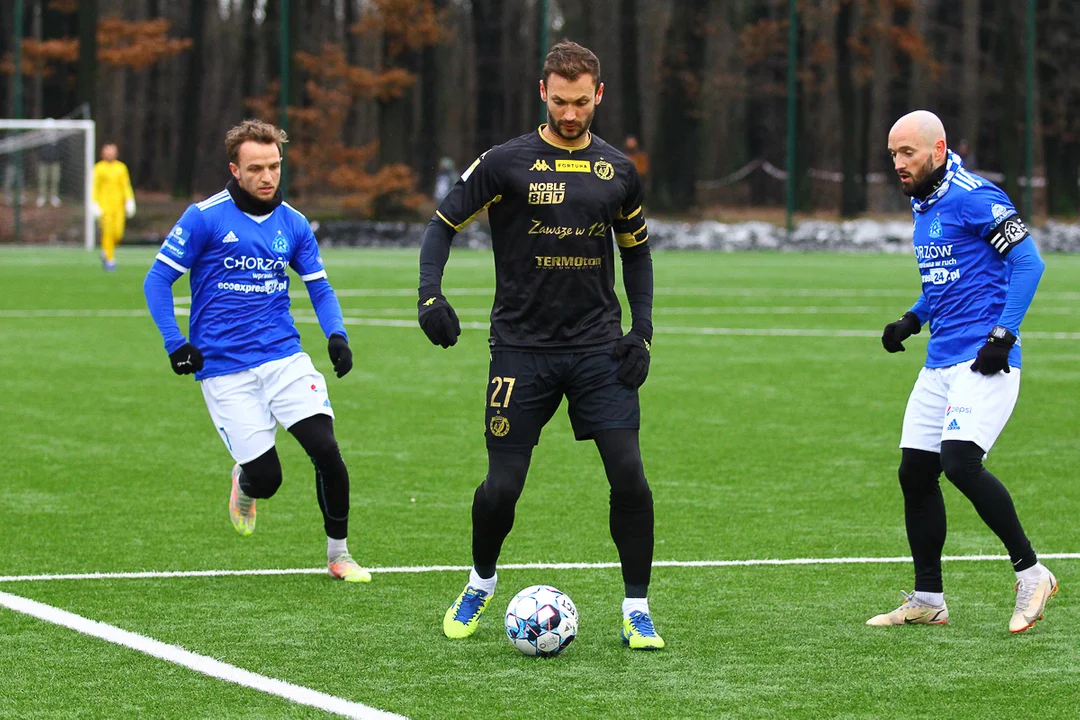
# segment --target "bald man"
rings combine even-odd
[[[1057,580],[1038,560],[1024,532],[1006,487],[981,464],[1008,421],[1018,396],[1021,371],[1020,325],[1032,299],[1045,266],[1024,224],[1007,195],[989,181],[965,170],[961,158],[947,148],[945,129],[937,115],[918,110],[900,118],[889,133],[888,148],[905,194],[912,199],[914,252],[921,274],[922,292],[915,304],[898,320],[885,326],[881,344],[890,353],[905,351],[903,341],[930,323],[926,362],[909,397],[903,421],[899,478],[904,498],[906,528],[915,568],[914,590],[896,610],[870,618],[867,625],[946,624],[949,617],[943,594],[941,559],[946,533],[946,514],[938,478],[942,472],[971,501],[981,518],[1005,545],[1016,573],[1016,604],[1008,627],[1012,633],[1022,632],[1041,619],[1046,602],[1057,592]]]

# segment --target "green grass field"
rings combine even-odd
[[[622,586],[617,568],[506,569],[478,635],[452,643],[441,636],[441,616],[466,579],[464,571],[377,572],[370,585],[348,586],[319,574],[12,581],[19,575],[324,567],[325,544],[310,465],[288,433],[278,434],[286,481],[274,499],[260,502],[258,532],[238,538],[226,517],[231,460],[212,426],[196,383],[173,375],[140,291],[153,250],[121,251],[119,273],[104,275],[95,257],[77,250],[7,249],[0,252],[0,592],[21,596],[280,680],[412,718],[906,718],[1075,717],[1080,674],[1080,559],[1046,559],[1063,587],[1041,623],[1021,636],[1009,636],[1013,575],[1006,560],[948,561],[944,570],[952,623],[944,627],[866,628],[865,618],[895,607],[912,580],[909,563],[657,567],[650,607],[669,648],[657,654],[632,654],[618,640]],[[903,405],[923,359],[925,333],[910,340],[907,354],[889,356],[880,347],[880,328],[907,309],[918,293],[918,270],[909,256],[667,253],[654,254],[657,292],[652,370],[642,392],[644,461],[656,501],[657,561],[902,557],[908,554],[896,468]],[[493,258],[484,252],[454,251],[444,285],[466,328],[456,348],[433,348],[415,324],[416,251],[329,250],[323,254],[347,317],[357,367],[342,381],[331,377],[324,341],[302,289],[293,304],[306,348],[329,380],[340,444],[352,476],[351,551],[372,569],[468,565],[471,493],[486,471],[483,428]],[[0,718],[315,718],[326,713],[0,607]],[[1048,269],[1024,327],[1025,363],[1020,404],[986,464],[1006,482],[1038,552],[1080,553],[1080,437],[1080,257],[1048,256]],[[618,559],[607,531],[607,487],[592,445],[575,442],[564,412],[545,429],[502,561],[509,563],[611,563]],[[581,634],[564,656],[551,660],[526,659],[507,644],[500,619],[513,592],[540,582],[568,591],[581,612]],[[947,555],[1001,555],[1004,551],[959,492],[944,482],[950,522]]]

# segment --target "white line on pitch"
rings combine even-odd
[[[880,330],[859,329],[771,328],[685,327],[656,327],[654,333],[665,335],[767,337],[876,338],[880,336]],[[150,313],[142,310],[0,310],[0,318],[59,317],[145,317]],[[346,325],[382,327],[413,328],[418,327],[414,319],[356,317],[346,315],[343,319]],[[1038,340],[1080,340],[1080,332],[1059,332],[1029,331],[1023,333],[1023,338]],[[478,330],[489,330],[490,326],[488,322],[460,322],[461,329]],[[295,321],[309,324],[319,322],[315,316],[296,313],[294,317]],[[175,307],[176,316],[189,316],[191,311],[186,307]]]
[[[159,571],[103,573],[22,575],[0,576],[0,582],[16,582],[70,580],[127,579],[153,579],[199,577],[294,575],[325,574],[326,568],[288,568],[282,569]],[[740,560],[654,561],[653,567],[729,567],[762,566],[876,564],[911,563],[912,557],[837,557],[829,558],[748,559]],[[571,563],[514,563],[500,564],[499,568],[505,570],[559,570],[620,568],[617,562]],[[432,565],[427,566],[369,567],[370,572],[378,574],[405,574],[456,571],[468,572],[471,566],[457,565]],[[963,556],[943,556],[944,561],[1000,561],[1009,559],[1008,555],[967,555]],[[1039,553],[1039,557],[1045,559],[1080,559],[1080,553]]]
[[[345,717],[361,720],[404,717],[368,706],[280,680],[268,677],[135,633],[104,623],[92,620],[64,610],[16,595],[0,592],[0,605],[14,611],[131,649],[192,670],[202,674],[283,698],[298,704],[316,708]]]

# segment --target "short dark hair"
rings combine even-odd
[[[238,162],[240,146],[245,142],[252,141],[262,144],[276,144],[280,153],[282,153],[282,145],[288,141],[286,132],[269,123],[254,119],[248,119],[230,129],[225,136],[225,145],[230,161],[234,164]]]
[[[556,74],[571,81],[577,80],[580,75],[589,74],[594,78],[594,87],[598,88],[600,83],[600,64],[596,55],[589,49],[567,39],[563,39],[554,45],[546,56],[543,68],[543,79],[546,85],[548,79],[551,74]]]

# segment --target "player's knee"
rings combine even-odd
[[[492,452],[489,455],[489,471],[484,481],[477,489],[475,499],[493,507],[503,507],[515,505],[523,490],[530,461],[530,453]]]
[[[966,484],[978,477],[983,471],[982,459],[984,454],[983,450],[973,442],[967,441],[946,441],[942,442],[941,461],[942,468],[947,478],[962,491]]]
[[[653,506],[653,495],[646,481],[643,485],[618,490],[612,489],[609,499],[610,505],[612,509],[624,512],[640,512],[650,510]]]
[[[242,465],[242,472],[239,483],[242,491],[251,498],[264,499],[272,497],[278,490],[282,482],[282,470],[275,451],[271,451],[253,461]]]
[[[941,457],[936,453],[905,448],[902,452],[902,459],[898,471],[899,482],[905,494],[918,493],[937,483],[942,470],[941,465]]]

